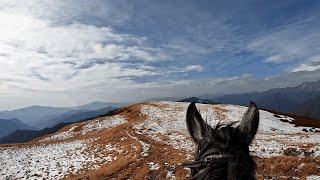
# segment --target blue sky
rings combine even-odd
[[[0,0],[0,87],[0,109],[10,109],[34,104],[56,106],[72,106],[98,100],[108,102],[129,102],[158,97],[183,96],[193,96],[211,93],[227,94],[266,90],[272,88],[294,86],[306,81],[315,81],[320,79],[320,1],[206,1],[155,1],[145,0],[89,1],[83,0],[71,1],[43,1],[39,0],[25,1]]]

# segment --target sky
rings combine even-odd
[[[281,1],[271,0],[240,1],[154,0],[119,0],[115,1],[101,0],[54,0],[50,1],[34,0],[0,0],[0,111],[34,105],[41,105],[65,107],[88,103],[93,101],[116,102],[135,102],[150,98],[167,97],[184,97],[208,94],[213,95],[263,91],[273,88],[296,86],[302,83],[320,80],[320,1],[302,0]]]

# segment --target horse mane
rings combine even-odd
[[[188,130],[197,146],[194,162],[205,163],[205,166],[201,165],[197,167],[190,167],[191,169],[192,179],[199,179],[203,180],[210,179],[214,180],[217,179],[240,180],[251,180],[255,179],[255,169],[256,165],[253,159],[249,153],[249,146],[258,128],[255,121],[259,121],[259,115],[256,106],[251,104],[248,110],[245,114],[241,124],[239,126],[235,126],[236,121],[228,124],[219,123],[214,127],[212,127],[205,122],[198,113],[196,109],[190,110],[191,104],[188,109],[187,120]],[[208,155],[214,158],[207,160]],[[247,136],[252,137],[250,140]],[[199,127],[192,127],[197,126]]]
[[[192,177],[192,179],[210,179],[214,180],[217,179],[222,180],[220,179],[237,180],[245,179],[247,180],[254,179],[254,173],[256,165],[253,159],[249,154],[249,149],[247,145],[241,145],[244,147],[240,148],[248,150],[244,152],[240,151],[234,154],[230,154],[231,157],[227,158],[223,158],[219,159],[213,164],[199,173]],[[231,142],[237,139],[240,134],[238,128],[231,127],[236,123],[234,122],[228,124],[224,124],[218,123],[215,127],[210,130],[212,136],[207,138],[215,139],[217,141],[211,142],[203,141],[199,142],[200,146],[203,144],[212,144],[216,147],[227,148],[229,146],[219,142],[227,142]],[[196,158],[197,160],[202,155],[198,154]],[[222,127],[224,131],[219,131]],[[206,149],[211,148],[209,147],[205,147]]]

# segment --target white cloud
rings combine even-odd
[[[250,43],[247,49],[245,45],[252,37],[250,32],[245,33],[222,17],[212,18],[201,13],[205,20],[194,24],[189,18],[184,16],[182,22],[191,23],[178,30],[183,30],[182,34],[169,33],[168,38],[160,29],[152,40],[137,35],[121,33],[114,28],[114,24],[132,25],[128,21],[132,10],[129,3],[114,5],[112,1],[100,1],[92,0],[89,4],[87,0],[69,1],[61,0],[53,1],[31,0],[0,0],[0,95],[1,99],[0,108],[10,108],[36,104],[43,105],[68,106],[91,102],[95,100],[121,102],[127,102],[162,96],[190,96],[206,93],[211,91],[229,93],[265,89],[293,84],[288,81],[289,76],[282,79],[272,77],[265,81],[248,75],[200,80],[171,80],[178,79],[182,76],[192,78],[188,75],[194,72],[202,72],[208,68],[201,63],[210,60],[219,62],[216,68],[224,69],[241,61],[233,62],[235,58],[219,59],[222,51],[231,56],[239,52],[248,51],[265,57],[267,61],[272,63],[301,58],[306,59],[301,66],[310,63],[306,60],[319,51],[318,31],[306,31],[304,26],[298,24],[274,30],[269,34],[259,37]],[[319,77],[308,74],[302,77],[299,81],[313,79]],[[305,71],[318,66],[313,64],[312,67],[303,67]],[[166,68],[164,61],[171,61]],[[317,74],[318,69],[309,73]],[[178,26],[173,18],[174,27]],[[158,45],[157,39],[163,38]],[[183,66],[176,65],[181,63],[185,62]],[[176,30],[168,28],[168,32]]]
[[[144,45],[145,37],[137,37],[127,34],[121,34],[114,31],[109,27],[98,27],[89,25],[73,23],[74,24],[57,25],[53,24],[48,20],[40,19],[31,15],[32,13],[23,14],[20,12],[16,12],[16,6],[9,6],[6,8],[2,7],[0,14],[0,66],[0,72],[1,76],[10,78],[27,77],[32,81],[37,77],[43,77],[43,79],[62,81],[69,78],[78,71],[80,66],[90,63],[94,63],[95,59],[100,59],[106,63],[111,60],[114,61],[127,61],[138,60],[143,62],[163,59],[169,57],[160,50]],[[142,69],[136,67],[132,71],[131,76],[141,76]],[[127,76],[126,72],[119,71],[117,75],[122,76]],[[123,65],[119,62],[118,66]]]
[[[185,71],[198,71],[199,72],[203,70],[203,67],[200,65],[190,65],[184,68]]]
[[[103,5],[103,9],[109,9],[107,14],[97,7],[99,12],[92,12],[92,2],[85,6],[77,6],[69,2],[59,1],[0,1],[0,95],[2,99],[1,106],[8,107],[20,104],[42,104],[41,100],[48,99],[49,104],[58,102],[59,97],[63,97],[72,94],[76,96],[82,94],[91,98],[95,97],[93,93],[104,91],[111,96],[120,89],[124,90],[139,86],[133,79],[135,78],[153,76],[159,74],[152,66],[147,65],[148,62],[157,61],[170,58],[161,49],[148,46],[146,38],[117,32],[110,27],[96,26],[74,21],[80,16],[89,14],[112,19],[115,15],[111,7]],[[65,19],[64,15],[69,17]]]
[[[167,73],[178,73],[176,72],[180,73],[195,72],[200,72],[204,70],[204,67],[200,65],[188,65],[184,67],[172,67],[167,69],[171,69],[166,72]]]
[[[302,62],[309,58],[313,56],[319,55],[320,49],[320,36],[318,32],[320,28],[317,22],[317,18],[312,18],[308,19],[304,19],[294,23],[290,23],[284,26],[278,27],[267,32],[263,35],[259,36],[248,44],[248,50],[256,54],[265,58],[265,62],[272,63],[280,63],[292,61],[297,61]]]
[[[314,62],[312,63],[302,64],[292,69],[291,72],[307,71],[314,71],[320,69],[320,62]]]
[[[20,13],[26,15],[35,17],[38,19],[48,20],[55,24],[71,24],[75,22],[82,21],[88,21],[97,19],[101,20],[102,19],[108,23],[125,23],[129,19],[131,11],[131,7],[128,5],[125,6],[121,3],[114,3],[113,1],[107,0],[99,1],[101,0],[93,0],[89,3],[85,0],[68,1],[62,0],[47,1],[45,0],[31,0],[27,1],[21,0],[0,0],[0,10],[9,12],[13,14],[16,13]]]

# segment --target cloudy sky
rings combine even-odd
[[[94,101],[117,102],[132,102],[150,98],[174,96],[190,96],[203,94],[236,93],[265,90],[277,87],[295,86],[305,81],[315,81],[320,79],[320,1],[301,0],[297,1],[223,1],[147,0],[119,0],[113,1],[99,0],[54,0],[50,1],[32,0],[0,0],[0,110],[12,109],[31,105],[70,106],[88,103]]]

